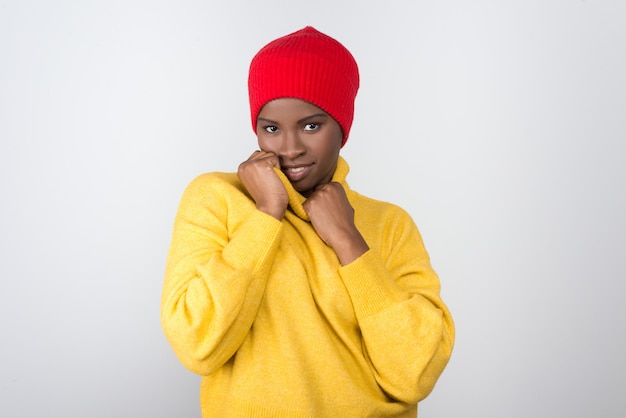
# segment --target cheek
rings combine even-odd
[[[336,163],[340,150],[340,140],[339,142],[329,139],[322,143],[317,143],[314,152],[318,157],[325,165],[332,166]]]
[[[257,141],[259,149],[266,152],[275,152],[272,145],[271,141],[267,141],[269,140],[263,138],[263,136],[257,134]]]
[[[339,129],[339,133],[335,135],[326,142],[326,152],[328,156],[332,159],[336,160],[337,159],[341,149],[341,144],[343,136]]]

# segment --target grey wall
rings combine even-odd
[[[350,184],[362,193],[403,205],[417,221],[443,285],[443,294],[456,318],[458,337],[455,354],[432,395],[421,404],[420,418],[619,417],[626,416],[625,305],[623,301],[626,245],[626,168],[626,3],[617,0],[333,2],[273,1],[262,2],[148,1],[0,1],[0,415],[4,417],[198,417],[198,378],[181,368],[162,335],[159,322],[159,297],[172,222],[182,190],[195,175],[212,170],[232,170],[256,148],[247,110],[246,74],[250,57],[267,41],[310,24],[338,38],[354,53],[361,67],[362,84],[353,131],[343,153],[351,165]]]

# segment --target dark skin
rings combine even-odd
[[[280,168],[297,191],[307,198],[303,206],[316,232],[325,243],[335,251],[341,264],[347,265],[370,249],[354,223],[354,211],[342,186],[331,181],[336,168],[343,135],[339,124],[319,107],[298,99],[284,98],[271,101],[262,108],[257,121],[257,136],[260,150],[256,151],[238,167],[238,176],[256,203],[256,208],[279,220],[283,220],[288,204],[288,195],[274,168]]]

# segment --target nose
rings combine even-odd
[[[278,152],[279,156],[287,159],[292,160],[300,156],[306,152],[306,148],[298,132],[293,131],[289,131],[282,134],[281,141]]]

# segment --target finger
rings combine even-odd
[[[265,158],[269,155],[273,155],[270,153],[268,153],[264,151],[258,150],[257,150],[253,152],[248,159],[249,160],[255,160]]]
[[[268,159],[272,166],[276,166],[278,163],[278,157],[273,153],[258,150],[254,152],[250,155],[250,157],[245,161],[247,162]]]
[[[247,161],[252,159],[260,153],[262,151],[256,150],[248,157]]]
[[[339,192],[339,191],[343,190],[343,188],[340,183],[334,182],[328,182],[330,183],[325,183],[317,185],[314,189],[314,192],[322,191],[323,192],[331,192],[335,191]]]

